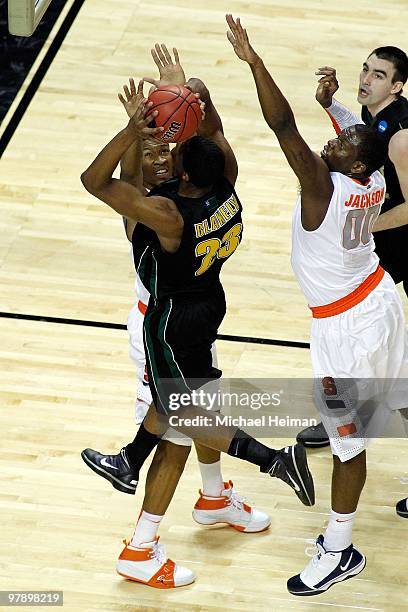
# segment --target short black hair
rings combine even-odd
[[[183,167],[189,176],[190,181],[197,187],[202,188],[209,187],[217,182],[223,177],[225,166],[225,157],[223,152],[217,144],[210,139],[200,136],[194,136],[182,144],[182,159]]]
[[[392,84],[400,80],[404,85],[407,81],[408,77],[408,57],[405,52],[397,47],[391,46],[383,46],[375,49],[370,53],[369,57],[374,54],[380,59],[387,60],[393,64],[395,71],[392,80]],[[402,90],[395,95],[401,95]]]
[[[365,175],[368,176],[383,166],[388,156],[388,141],[385,136],[372,127],[367,126],[363,124],[358,124],[354,126],[359,137],[358,152],[358,160],[366,165],[366,170]]]

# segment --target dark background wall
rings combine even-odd
[[[0,122],[2,121],[44,43],[67,0],[52,0],[42,20],[31,37],[19,37],[10,35],[8,31],[7,16],[7,0],[0,0]]]

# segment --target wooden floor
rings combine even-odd
[[[86,1],[7,149],[0,167],[0,253],[1,311],[14,313],[124,323],[133,300],[133,273],[120,219],[84,191],[78,177],[99,149],[126,123],[115,94],[128,77],[155,74],[148,49],[157,41],[177,46],[188,75],[201,77],[208,84],[240,163],[238,191],[245,208],[245,240],[236,255],[224,268],[223,278],[230,306],[221,333],[307,342],[310,315],[290,269],[290,218],[297,187],[274,138],[261,117],[249,69],[235,57],[225,38],[224,11],[241,15],[253,41],[293,106],[301,132],[317,151],[332,134],[327,119],[314,101],[316,67],[325,64],[337,66],[344,101],[357,110],[355,96],[359,66],[373,47],[387,43],[405,48],[408,6],[396,0],[366,0],[355,2],[260,0],[256,3],[184,0],[125,0],[108,4],[98,0]],[[369,474],[353,538],[369,560],[361,576],[311,600],[299,600],[286,593],[286,579],[302,569],[313,549],[309,542],[323,530],[329,508],[330,456],[326,449],[310,453],[310,464],[315,477],[317,502],[312,510],[305,509],[284,485],[261,476],[251,465],[225,457],[224,472],[249,499],[272,514],[272,528],[263,534],[241,534],[227,528],[201,529],[190,517],[200,483],[194,452],[160,531],[171,557],[194,570],[200,578],[192,586],[164,593],[124,581],[113,572],[122,538],[129,537],[144,493],[141,486],[135,498],[116,492],[85,468],[78,454],[86,445],[113,452],[133,434],[134,375],[125,331],[0,318],[1,409],[0,500],[1,518],[0,589],[64,589],[67,611],[177,610],[408,610],[408,592],[406,572],[408,522],[395,517],[394,502],[408,494],[408,448],[405,440],[380,440],[369,452]],[[219,359],[227,377],[307,377],[312,373],[307,349],[218,342]],[[3,124],[4,130],[43,53]],[[63,19],[63,14],[50,37],[50,43]],[[281,446],[287,441],[269,440]]]

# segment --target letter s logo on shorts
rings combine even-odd
[[[331,377],[326,377],[322,379],[322,383],[323,389],[325,395],[332,396],[337,395],[337,388],[334,379]]]

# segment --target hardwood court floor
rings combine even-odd
[[[264,0],[257,3],[175,0],[170,5],[162,0],[117,0],[109,5],[99,0],[87,0],[6,150],[0,167],[0,257],[1,311],[123,324],[133,300],[133,273],[120,219],[84,191],[78,176],[108,139],[126,124],[116,94],[128,77],[156,74],[148,51],[155,41],[178,46],[187,74],[200,76],[208,84],[238,158],[240,173],[237,188],[245,208],[245,241],[222,274],[230,305],[221,333],[307,342],[310,315],[290,269],[290,220],[297,185],[261,115],[249,69],[235,57],[225,38],[224,12],[240,13],[252,39],[292,104],[303,135],[317,151],[333,132],[314,100],[315,68],[325,63],[338,67],[342,99],[356,110],[355,91],[361,63],[371,49],[380,44],[406,45],[407,7],[396,0],[362,0],[357,10],[354,2]],[[324,450],[312,452],[310,460],[316,483],[317,503],[314,509],[303,508],[289,489],[258,474],[252,466],[225,457],[225,472],[252,501],[272,514],[271,530],[251,537],[225,528],[203,530],[189,517],[200,484],[194,452],[160,531],[173,559],[194,569],[200,578],[193,586],[163,594],[122,580],[112,571],[124,537],[129,537],[142,500],[142,486],[135,499],[117,493],[83,466],[78,452],[88,445],[113,453],[133,432],[132,410],[135,384],[124,331],[0,319],[1,401],[0,509],[1,515],[0,589],[64,589],[67,610],[285,610],[403,610],[408,600],[405,565],[408,522],[395,517],[394,502],[407,494],[407,448],[405,440],[380,440],[369,454],[369,479],[363,494],[354,540],[368,557],[367,569],[358,577],[313,600],[299,600],[286,593],[286,579],[304,567],[306,541],[322,531],[329,507],[330,455]],[[226,375],[301,377],[312,373],[307,349],[219,342],[220,363]],[[4,130],[16,105],[2,124]]]
[[[0,417],[2,436],[0,460],[2,540],[0,589],[63,589],[66,610],[285,610],[297,608],[320,609],[400,610],[406,596],[404,556],[406,552],[406,523],[395,516],[393,504],[406,490],[400,480],[402,469],[407,465],[408,453],[403,440],[379,441],[369,456],[369,476],[355,530],[355,539],[368,558],[367,569],[357,578],[312,601],[299,601],[286,593],[286,579],[301,569],[313,547],[309,541],[323,529],[329,503],[330,457],[326,449],[309,454],[316,485],[317,505],[311,510],[303,507],[287,486],[259,474],[253,466],[224,457],[224,473],[251,501],[272,514],[272,527],[262,534],[241,534],[229,528],[202,528],[190,518],[200,482],[194,451],[162,526],[161,537],[172,557],[196,571],[199,580],[192,586],[165,593],[125,581],[115,574],[114,567],[124,537],[130,537],[143,495],[142,485],[135,498],[114,491],[106,481],[95,476],[82,462],[78,453],[89,444],[108,453],[117,449],[133,434],[133,371],[127,356],[126,332],[18,321],[11,324],[1,319],[2,348],[0,353],[2,400]],[[268,359],[282,376],[291,361],[298,371],[308,371],[308,352],[301,349],[256,348],[241,344],[218,342],[220,361],[227,363],[226,376],[259,375]],[[283,446],[288,440],[271,438],[270,443]]]

